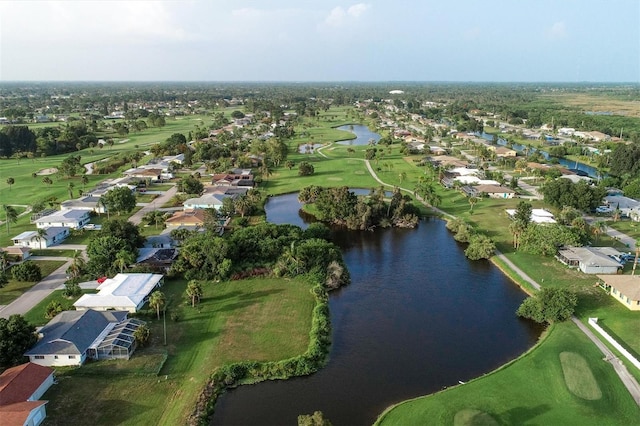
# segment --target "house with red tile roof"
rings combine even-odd
[[[22,425],[39,426],[46,417],[46,401],[39,400],[54,382],[53,369],[32,363],[27,363],[8,369],[0,375],[0,423],[4,426]]]

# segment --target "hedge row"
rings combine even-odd
[[[331,329],[327,291],[319,284],[313,287],[311,291],[314,296],[316,304],[312,312],[312,326],[310,332],[310,342],[307,351],[302,355],[284,360],[272,362],[240,362],[225,365],[219,368],[213,373],[199,396],[194,410],[186,422],[190,425],[208,425],[211,416],[213,415],[217,398],[228,389],[243,384],[251,384],[267,380],[286,379],[291,377],[308,375],[317,371],[326,364],[331,340]]]

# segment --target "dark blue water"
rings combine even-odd
[[[372,141],[376,144],[382,137],[377,133],[371,131],[368,127],[361,125],[357,125],[347,125],[338,127],[337,129],[351,132],[355,134],[357,138],[343,141],[336,142],[339,144],[348,145],[368,145]]]
[[[343,255],[352,277],[352,284],[331,294],[330,305],[333,330],[333,341],[328,365],[314,375],[283,381],[273,381],[233,389],[218,400],[212,425],[272,425],[295,424],[298,415],[321,410],[334,425],[370,425],[387,406],[406,399],[430,393],[482,375],[513,359],[533,345],[541,330],[529,322],[518,319],[514,312],[526,295],[490,263],[485,261],[471,262],[464,257],[462,246],[455,242],[440,219],[421,221],[417,229],[381,229],[374,232],[336,230],[333,237],[343,250]],[[271,198],[265,206],[269,222],[305,225],[295,193]]]

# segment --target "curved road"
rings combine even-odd
[[[571,319],[578,327],[600,350],[605,357],[602,359],[610,363],[636,403],[640,406],[640,385],[633,375],[631,375],[626,367],[618,357],[605,345],[600,340],[590,329],[575,317]],[[541,286],[513,263],[503,254],[496,250],[496,256],[502,260],[511,269],[534,288],[539,291]],[[373,178],[378,182],[383,185],[391,187],[393,186],[382,181],[376,174],[371,166],[369,161],[365,160],[368,169]],[[435,211],[452,218],[456,216],[454,216],[432,206],[428,206]],[[415,196],[414,192],[404,188],[399,189],[410,193]],[[428,205],[422,199],[423,204]]]

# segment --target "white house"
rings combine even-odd
[[[559,250],[556,257],[560,261],[569,266],[576,267],[586,274],[616,274],[624,266],[613,258],[618,257],[623,254],[611,247],[566,247]]]
[[[556,220],[554,219],[554,215],[550,212],[544,209],[532,209],[530,218],[531,222],[539,224],[552,223],[556,223]],[[515,214],[516,210],[514,209],[506,209],[507,214],[512,218]]]
[[[104,206],[100,201],[100,196],[88,195],[75,199],[63,201],[61,204],[61,210],[81,210],[94,211],[97,213],[106,213],[106,210]]]
[[[96,294],[86,294],[82,296],[74,303],[74,307],[78,310],[86,310],[91,309],[100,311],[115,310],[131,312],[137,312],[147,301],[149,295],[153,290],[162,285],[163,275],[159,274],[141,273],[135,273],[131,274],[117,274],[114,278],[104,280],[97,288],[99,292]]]
[[[50,227],[46,229],[46,234],[39,238],[37,231],[26,231],[12,238],[14,246],[25,247],[29,247],[35,249],[46,248],[60,243],[70,235],[70,228],[66,227]]]
[[[229,187],[227,188],[217,188],[212,192],[203,194],[201,197],[188,199],[183,202],[183,210],[189,210],[213,208],[219,211],[222,206],[224,198],[229,198],[234,199],[247,193],[249,188],[245,187]]]
[[[34,222],[38,228],[61,227],[66,227],[74,229],[80,229],[90,221],[90,215],[88,210],[66,210],[62,211],[57,211],[49,215],[44,216],[37,219]]]
[[[40,339],[35,346],[24,354],[29,357],[31,362],[42,366],[80,366],[88,359],[129,359],[136,347],[134,333],[144,322],[133,318],[127,319],[127,312],[117,311],[107,311],[85,310],[83,311],[64,311],[59,314],[40,330]]]

